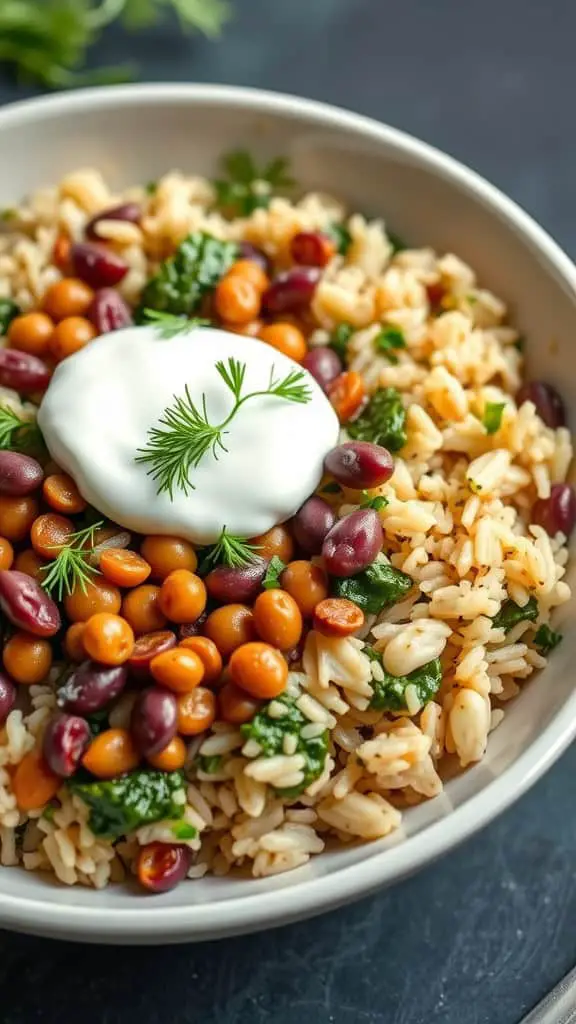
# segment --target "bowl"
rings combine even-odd
[[[265,157],[285,153],[301,186],[341,195],[354,209],[384,216],[408,242],[456,252],[477,270],[481,281],[508,302],[515,320],[526,337],[529,372],[558,384],[569,407],[576,403],[576,366],[571,349],[576,313],[576,271],[570,260],[535,222],[493,186],[448,156],[392,128],[343,110],[297,98],[238,88],[185,85],[144,85],[81,91],[17,104],[0,111],[0,145],[7,158],[0,167],[0,206],[14,206],[29,190],[58,179],[77,166],[98,166],[115,187],[148,180],[173,167],[213,174],[220,153],[242,145]],[[206,877],[163,895],[148,897],[122,886],[101,891],[62,887],[44,876],[13,868],[0,870],[0,926],[48,936],[96,942],[164,943],[206,939],[263,929],[317,914],[368,894],[413,873],[471,835],[520,797],[559,756],[576,733],[576,699],[572,672],[576,657],[576,631],[568,629],[549,666],[527,685],[491,738],[485,759],[450,782],[441,796],[407,812],[401,833],[385,840],[325,853],[291,873],[261,880]],[[558,622],[572,622],[575,601],[564,606]]]

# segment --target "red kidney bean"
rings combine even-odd
[[[5,450],[1,450],[0,455],[0,494],[15,496],[25,496],[38,489],[42,482],[44,475],[42,467],[37,460],[29,456]]]
[[[127,680],[128,673],[125,665],[115,666],[106,666],[91,660],[86,660],[79,665],[66,679],[64,683],[58,690],[58,704],[65,710],[75,714],[86,715],[101,709],[118,696],[123,690]]]
[[[312,299],[321,274],[320,267],[296,267],[278,274],[264,294],[262,301],[262,307],[267,314],[280,314],[300,311],[308,307]]]
[[[562,399],[558,392],[553,386],[541,381],[533,381],[525,384],[517,391],[516,402],[518,406],[527,401],[531,401],[535,405],[537,413],[546,425],[551,428],[556,428],[565,425],[566,421],[565,407]]]
[[[299,232],[293,236],[290,246],[290,253],[295,263],[315,267],[324,267],[332,258],[335,252],[334,242],[324,233],[316,231]]]
[[[341,373],[343,368],[342,363],[336,352],[327,346],[320,346],[310,350],[302,361],[302,365],[315,379],[322,388],[326,390],[331,382]]]
[[[5,348],[0,350],[0,386],[10,388],[22,393],[26,393],[45,390],[50,380],[51,372],[44,362],[36,356],[14,349]]]
[[[264,271],[269,276],[271,272],[271,262],[265,252],[260,248],[246,241],[241,241],[238,246],[240,258],[249,260],[257,263]]]
[[[158,654],[171,649],[177,645],[177,639],[175,633],[167,630],[159,630],[141,636],[136,639],[132,653],[128,661],[128,665],[131,672],[136,678],[146,678],[150,673],[149,668],[151,660]]]
[[[164,749],[177,732],[177,704],[175,696],[169,691],[158,687],[149,687],[139,694],[133,707],[130,726],[132,735],[136,745],[141,754],[146,757],[152,756]]]
[[[208,609],[205,609],[199,618],[193,623],[187,623],[179,626],[178,631],[179,640],[182,640],[192,636],[197,636],[202,634],[203,627],[208,617]]]
[[[253,563],[237,568],[231,568],[224,566],[219,566],[210,572],[204,580],[209,595],[220,603],[244,603],[252,601],[261,590],[268,563],[266,559],[257,559]]]
[[[546,499],[537,499],[532,509],[531,519],[532,523],[543,527],[550,536],[555,536],[559,531],[568,537],[572,531],[576,522],[576,494],[572,486],[565,484],[556,484],[552,486],[550,496]]]
[[[14,625],[37,636],[50,637],[57,633],[61,625],[60,613],[55,603],[31,576],[16,570],[1,570],[0,575],[0,608]]]
[[[390,478],[394,470],[394,461],[389,451],[384,447],[370,442],[360,441],[351,441],[337,446],[329,452],[324,461],[325,470],[332,475],[343,486],[358,489],[378,487]]]
[[[332,528],[336,520],[336,514],[329,504],[319,496],[314,495],[305,502],[294,516],[290,524],[294,538],[302,551],[310,555],[321,553],[323,543],[326,536]]]
[[[91,732],[87,721],[79,716],[62,713],[57,713],[48,721],[43,739],[43,755],[50,769],[57,775],[67,778],[74,774],[91,739]]]
[[[87,318],[93,323],[100,335],[132,325],[133,320],[130,308],[121,295],[114,288],[102,288],[97,291],[86,313]]]
[[[91,243],[74,243],[71,248],[71,260],[74,273],[93,288],[97,289],[117,285],[125,276],[128,272],[128,264],[119,256],[115,252],[100,245]]]
[[[192,862],[192,855],[190,850],[183,845],[154,842],[141,848],[137,861],[137,876],[142,885],[151,892],[158,893],[169,891],[185,878]]]
[[[0,725],[3,725],[14,705],[16,698],[16,686],[7,674],[0,671]]]
[[[366,509],[353,512],[337,521],[325,539],[322,550],[326,568],[329,574],[341,577],[355,575],[372,563],[382,548],[383,540],[383,531],[377,512],[373,509]]]
[[[85,237],[92,240],[97,240],[102,237],[98,233],[98,225],[100,221],[107,220],[119,220],[137,224],[142,216],[142,209],[137,203],[129,202],[113,207],[109,208],[97,214],[90,219],[86,225],[85,230]]]

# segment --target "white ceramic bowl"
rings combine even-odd
[[[147,85],[79,92],[18,104],[0,111],[0,206],[14,206],[29,189],[58,180],[64,172],[79,166],[98,166],[115,187],[149,180],[172,168],[211,174],[221,153],[240,145],[263,155],[286,154],[301,186],[341,195],[355,209],[382,216],[410,243],[454,251],[476,268],[484,284],[506,299],[526,337],[530,371],[557,384],[570,408],[576,401],[576,363],[573,357],[573,336],[576,323],[576,269],[548,235],[511,201],[463,165],[394,129],[353,114],[305,100],[249,90],[215,86]],[[518,798],[557,758],[576,733],[576,695],[572,684],[576,650],[573,602],[562,610],[566,638],[551,658],[550,667],[530,682],[491,738],[486,759],[450,783],[442,796],[407,812],[402,836],[322,855],[303,868],[275,878],[253,881],[207,878],[153,898],[126,887],[111,887],[102,892],[57,886],[44,876],[17,869],[0,869],[0,927],[89,941],[157,943],[196,940],[262,929],[321,912],[388,885],[425,865],[479,829]]]

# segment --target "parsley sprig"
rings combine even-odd
[[[71,534],[66,545],[62,547],[53,561],[42,570],[45,574],[41,582],[43,589],[51,594],[55,593],[59,601],[62,601],[65,594],[69,595],[78,588],[86,594],[87,584],[91,583],[94,575],[98,574],[99,570],[92,565],[89,560],[94,550],[94,540],[96,531],[104,525],[104,521],[99,521],[84,529]]]
[[[235,150],[224,156],[221,162],[224,175],[214,181],[217,205],[228,217],[249,216],[255,209],[268,207],[272,192],[293,187],[295,182],[288,172],[288,161],[284,158],[275,158],[259,169],[250,153],[245,150]]]
[[[216,461],[222,452],[228,452],[223,440],[229,425],[243,404],[255,398],[269,396],[300,404],[310,401],[312,392],[304,382],[304,371],[292,370],[282,379],[275,379],[272,365],[267,388],[242,394],[246,371],[246,364],[230,357],[226,363],[219,361],[214,368],[234,397],[234,404],[225,419],[215,425],[210,422],[205,392],[199,407],[194,401],[186,384],[183,396],[175,396],[172,404],[166,408],[157,425],[149,429],[147,446],[136,451],[135,462],[149,466],[147,472],[158,484],[157,494],[167,492],[173,502],[175,490],[179,489],[187,496],[195,487],[190,478],[191,473],[209,452]]]

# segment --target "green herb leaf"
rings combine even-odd
[[[168,340],[177,336],[191,332],[196,327],[208,327],[212,326],[212,320],[194,317],[188,319],[187,317],[145,308],[141,314],[141,322],[143,325],[148,323],[157,327],[161,337]]]
[[[342,487],[335,481],[330,481],[320,489],[320,493],[325,494],[338,494],[342,493]]]
[[[500,610],[492,620],[495,628],[503,628],[506,633],[519,622],[530,621],[534,621],[538,616],[538,605],[535,597],[530,597],[526,605],[521,607],[510,599],[504,602]]]
[[[148,282],[143,291],[140,304],[135,314],[135,323],[147,322],[150,310],[181,316],[191,316],[196,313],[204,297],[212,291],[235,260],[239,248],[233,243],[220,241],[207,233],[198,231],[191,234],[181,243],[176,252],[162,263],[158,271]]]
[[[370,400],[367,407],[357,419],[345,425],[347,432],[352,438],[369,441],[383,446],[392,451],[397,451],[405,445],[407,440],[406,425],[406,412],[399,392],[395,388],[389,387],[377,391]]]
[[[378,511],[389,504],[389,499],[381,495],[373,497],[369,497],[366,491],[362,491],[366,499],[360,505],[361,509],[370,508],[374,509]]]
[[[223,441],[231,422],[242,405],[252,399],[267,396],[274,396],[287,401],[304,404],[311,400],[311,392],[305,381],[305,373],[300,370],[291,371],[282,379],[274,379],[274,366],[272,366],[267,388],[242,395],[247,364],[230,357],[226,363],[220,361],[215,364],[215,369],[234,397],[234,404],[227,417],[218,424],[211,424],[208,416],[206,394],[202,395],[201,408],[195,404],[186,384],[183,397],[174,396],[174,401],[165,411],[158,424],[149,430],[147,446],[136,451],[135,462],[149,466],[147,472],[158,484],[158,493],[167,492],[173,501],[176,487],[187,496],[195,487],[190,478],[190,474],[208,453],[217,461],[221,453],[229,452]]]
[[[146,194],[150,196],[154,195],[156,193],[158,186],[158,182],[155,180],[149,180],[144,187]]]
[[[187,840],[196,838],[198,834],[198,830],[192,825],[185,821],[178,822],[172,826],[172,832],[175,838],[179,840]]]
[[[88,723],[92,737],[93,739],[109,727],[109,723],[108,719],[109,711],[104,709],[95,711],[85,716],[86,720]],[[72,672],[67,672],[67,676],[72,674]]]
[[[94,536],[97,530],[105,524],[102,520],[72,534],[71,534],[66,545],[59,550],[56,558],[43,567],[42,587],[49,594],[55,592],[58,600],[62,601],[65,594],[70,595],[74,590],[79,589],[85,594],[88,583],[92,582],[93,576],[99,574],[99,570],[89,562],[94,548]]]
[[[403,332],[397,327],[390,326],[384,328],[377,336],[374,343],[377,351],[385,355],[391,364],[397,365],[398,359],[394,350],[406,349],[406,343]]]
[[[350,338],[354,332],[354,328],[348,324],[342,323],[335,328],[328,343],[329,347],[333,349],[339,357],[344,365],[346,364],[347,354],[347,348]]]
[[[542,654],[546,655],[558,645],[564,637],[561,633],[553,631],[548,624],[541,624],[533,637],[535,645],[539,647]]]
[[[0,410],[0,450],[9,450],[42,457],[46,451],[43,437],[36,420],[26,420],[8,406],[2,406]]]
[[[223,565],[233,568],[241,568],[257,560],[257,554],[258,548],[244,540],[228,533],[225,526],[216,543],[203,549],[202,556],[198,571],[200,575],[204,575],[216,566]]]
[[[331,585],[332,593],[337,596],[346,598],[352,601],[366,612],[373,614],[378,614],[386,607],[396,603],[413,587],[413,579],[384,560],[378,559],[357,575],[346,577],[332,578]]]
[[[180,819],[185,801],[185,780],[181,771],[167,772],[138,769],[133,772],[111,780],[98,780],[87,782],[72,778],[67,783],[70,790],[79,796],[90,809],[89,826],[96,836],[115,839],[134,831],[140,826],[164,819]]]
[[[241,726],[241,731],[245,737],[258,743],[265,758],[283,754],[284,737],[288,735],[297,737],[296,753],[303,755],[305,762],[303,770],[304,778],[297,786],[276,790],[280,796],[294,797],[302,793],[323,772],[328,750],[328,729],[314,737],[306,738],[302,737],[302,729],[311,723],[296,706],[296,698],[282,694],[274,700],[287,708],[286,713],[280,717],[272,717],[269,712],[270,702],[261,709],[250,722]]]
[[[216,205],[227,217],[249,216],[255,209],[268,207],[273,193],[280,190],[293,188],[295,182],[288,172],[288,160],[278,157],[259,169],[249,152],[245,150],[236,150],[224,156],[221,162],[224,176],[213,182],[216,192]]]
[[[400,236],[394,232],[387,229],[386,232],[387,237],[392,247],[392,252],[394,256],[398,252],[405,250],[407,246]]]
[[[337,252],[345,257],[352,242],[352,237],[350,232],[344,223],[341,222],[337,223],[335,222],[329,226],[326,232],[332,239],[336,247]]]
[[[497,403],[487,402],[485,406],[482,421],[488,435],[493,435],[499,430],[501,423],[503,412],[507,403]]]
[[[199,770],[207,774],[214,774],[219,772],[223,760],[222,755],[215,755],[209,756],[203,755],[199,755],[196,761],[197,766]]]
[[[383,679],[372,679],[371,683],[374,692],[369,705],[371,709],[400,712],[409,710],[406,698],[406,690],[408,686],[414,686],[414,694],[422,708],[436,695],[442,681],[442,667],[439,659],[435,659],[405,676],[394,676],[385,670],[383,663],[382,654],[367,646],[363,651],[372,661],[376,661],[382,667]]]
[[[20,307],[13,301],[9,299],[0,299],[0,335],[6,335],[9,326],[13,319],[21,313]]]
[[[280,588],[281,587],[280,578],[283,572],[286,567],[286,563],[281,560],[278,556],[273,556],[269,563],[262,585],[265,590]]]

